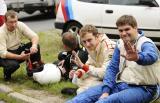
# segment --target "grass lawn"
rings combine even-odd
[[[9,103],[21,103],[23,102],[17,101],[17,100],[7,96],[8,95],[4,93],[0,93],[0,102],[1,100],[6,102]]]
[[[20,68],[12,75],[12,81],[7,85],[11,87],[16,91],[19,92],[21,92],[22,89],[28,89],[28,88],[40,90],[44,90],[48,91],[54,95],[62,95],[60,92],[62,88],[67,87],[76,87],[72,83],[64,81],[58,82],[60,83],[45,85],[41,85],[37,83],[33,82],[32,78],[27,77],[25,67],[25,63],[22,63]],[[51,31],[40,32],[38,33],[40,38],[40,43],[42,59],[45,63],[51,63],[55,60],[57,59],[57,54],[62,50],[62,46],[61,37],[60,31],[56,30],[49,30]],[[0,72],[0,83],[3,83],[7,84],[7,83],[3,81],[3,70],[1,67]],[[0,95],[0,99],[4,98],[5,96],[4,94]],[[69,98],[70,96],[63,95],[64,99],[65,98]],[[13,102],[8,102],[11,103]],[[16,101],[15,103],[17,103]]]

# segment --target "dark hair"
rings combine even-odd
[[[5,15],[5,20],[7,20],[7,17],[15,18],[18,17],[16,12],[13,10],[8,10]]]
[[[137,27],[137,21],[136,20],[133,16],[129,15],[124,15],[122,16],[117,20],[116,25],[117,27],[121,26],[128,25],[132,26],[133,28],[136,27]]]
[[[80,36],[82,37],[88,33],[92,33],[93,35],[93,36],[97,37],[98,35],[98,31],[96,27],[92,25],[86,25],[80,29]]]
[[[69,32],[66,32],[62,34],[62,40],[63,44],[72,49],[75,49],[79,44],[79,43],[78,39],[77,34]]]

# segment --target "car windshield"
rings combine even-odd
[[[109,0],[109,4],[116,4],[121,5],[125,5],[128,4],[126,5],[133,4],[138,4],[139,2],[139,0]]]
[[[121,5],[132,5],[143,6],[141,5],[146,6],[152,7],[156,7],[159,5],[155,2],[157,1],[151,0],[108,0],[109,5],[110,4]]]

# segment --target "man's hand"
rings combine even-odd
[[[130,42],[124,39],[123,38],[124,46],[124,47],[126,51],[126,55],[120,55],[123,56],[126,60],[133,61],[137,61],[139,58],[138,53],[134,44],[133,47]]]
[[[82,69],[77,69],[79,70],[75,71],[74,75],[77,75],[78,78],[81,78],[85,73],[86,72]]]
[[[107,93],[103,93],[100,97],[99,99],[102,99],[108,97],[110,95]]]
[[[38,52],[37,45],[32,45],[32,47],[30,49],[30,53],[33,54]]]
[[[19,55],[18,59],[21,60],[26,60],[30,57],[30,53],[25,54],[25,51],[24,51]]]
[[[75,74],[76,70],[71,70],[69,73],[69,78],[72,79],[74,75],[74,72]]]
[[[82,68],[84,64],[83,64],[78,56],[75,51],[72,51],[72,56],[75,58],[72,58],[72,62],[76,64],[78,67]]]

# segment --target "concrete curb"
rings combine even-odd
[[[26,103],[43,103],[41,101],[36,99],[22,94],[15,92],[11,93],[9,93],[8,96],[16,99],[22,101]]]
[[[0,92],[4,93],[8,93],[7,94],[11,92],[13,92],[13,90],[7,86],[3,84],[0,84]]]
[[[23,102],[24,103],[42,103],[40,100],[27,96],[17,92],[14,92],[11,88],[6,85],[2,84],[0,84],[0,91],[1,93],[5,93],[9,95],[8,96]]]

